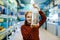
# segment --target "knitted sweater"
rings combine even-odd
[[[37,27],[32,28],[28,25],[24,25],[26,24],[22,25],[21,29],[22,37],[23,35],[23,40],[40,40],[39,37],[39,29],[44,22],[46,21],[46,17],[44,13],[41,11],[39,11],[39,15],[40,14],[42,18],[39,22],[39,26]]]

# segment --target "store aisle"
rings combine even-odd
[[[39,35],[41,40],[60,40],[60,38],[59,38],[54,35],[43,29],[40,29],[40,35]]]
[[[40,35],[39,35],[41,40],[60,40],[60,39],[53,35],[43,29],[40,29]],[[23,40],[20,29],[19,32],[18,30],[15,36],[15,39],[13,40]]]

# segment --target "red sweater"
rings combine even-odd
[[[36,28],[32,28],[28,25],[24,25],[26,24],[22,25],[21,30],[23,38],[23,40],[40,40],[39,37],[39,28],[40,26],[41,27],[42,24],[46,21],[46,17],[44,13],[41,11],[39,11],[40,16],[41,14],[42,19],[39,21],[39,27],[34,27]]]

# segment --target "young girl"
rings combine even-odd
[[[41,40],[39,39],[39,29],[41,26],[46,21],[46,17],[45,14],[41,10],[38,10],[39,11],[39,13],[41,15],[42,19],[39,21],[39,23],[37,23],[36,25],[33,25],[33,26],[31,24],[32,23],[32,12],[31,11],[27,11],[25,15],[25,24],[24,25],[22,25],[22,27],[21,27],[21,32],[22,32],[23,40]],[[34,8],[39,9],[35,6],[35,4],[33,6],[34,6]],[[32,26],[32,27],[31,26]]]

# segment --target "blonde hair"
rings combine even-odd
[[[32,11],[26,11],[25,13],[25,17],[30,13],[32,13]]]

